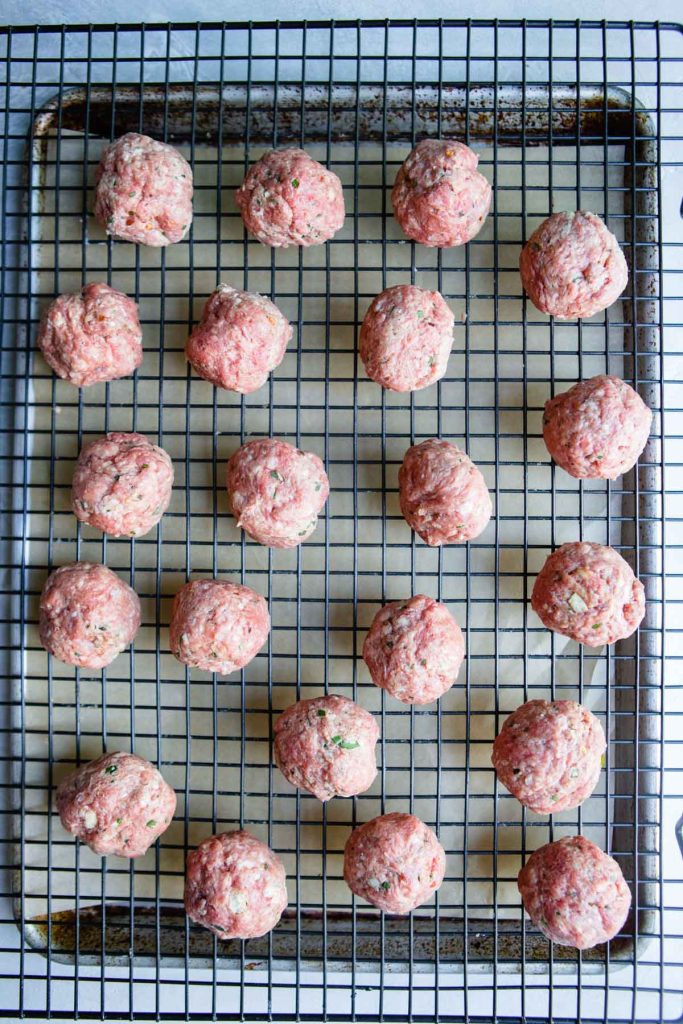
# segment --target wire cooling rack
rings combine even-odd
[[[682,155],[671,117],[681,113],[681,30],[673,25],[558,22],[391,22],[24,28],[0,32],[3,179],[2,326],[4,661],[3,852],[2,1013],[36,1018],[288,1020],[665,1020],[681,1015],[681,954],[664,786],[662,422],[667,334],[679,325],[666,299],[679,295],[680,249],[671,241],[668,181]],[[527,697],[579,698],[600,716],[610,740],[601,787],[581,809],[547,819],[526,812],[495,783],[489,749],[503,718]],[[100,860],[66,836],[52,810],[53,787],[74,764],[115,748],[133,749],[157,763],[180,796],[177,818],[156,848],[138,862]],[[514,880],[530,849],[579,830],[619,857],[634,896],[634,910],[618,941],[583,955],[550,945],[524,920]],[[160,252],[109,241],[91,219],[93,171],[106,140],[136,129],[177,144],[194,166],[196,217],[188,240]],[[211,831],[245,826],[275,847],[287,866],[291,908],[272,936],[242,945],[218,942],[186,921],[180,900],[185,852]],[[632,275],[623,301],[587,323],[551,323],[525,301],[516,268],[520,243],[551,210],[581,207],[603,215],[623,242]],[[350,694],[381,719],[380,778],[366,795],[324,807],[291,789],[270,765],[273,717],[293,700],[326,690]],[[647,585],[648,616],[636,637],[611,649],[584,650],[542,629],[525,598],[550,548],[577,537],[613,544]],[[316,534],[298,551],[268,551],[244,540],[228,514],[222,483],[226,458],[247,436],[273,433],[324,457],[333,489]],[[544,400],[581,377],[608,370],[631,380],[655,412],[652,437],[637,471],[613,483],[575,481],[551,466],[539,431]],[[75,522],[67,504],[74,459],[85,440],[111,429],[142,430],[170,451],[176,470],[175,498],[157,533],[135,541],[108,540]],[[49,661],[36,639],[36,601],[48,570],[76,558],[104,561],[131,582],[143,600],[143,626],[132,649],[100,675]],[[416,138],[445,133],[475,145],[496,199],[484,231],[466,248],[434,252],[405,241],[390,215],[389,192],[397,169]],[[407,709],[373,688],[359,655],[365,631],[380,603],[422,590],[448,603],[465,629],[468,657],[457,685],[434,707]],[[339,173],[345,188],[348,223],[328,246],[273,252],[246,238],[231,195],[249,164],[269,145],[300,144]],[[146,360],[135,378],[77,392],[52,376],[33,348],[37,319],[50,297],[104,279],[140,301]],[[267,387],[240,401],[188,373],[182,347],[207,295],[219,280],[270,294],[295,325],[295,339]],[[447,377],[436,386],[410,396],[386,394],[365,378],[356,355],[356,329],[374,293],[408,279],[442,291],[459,321]],[[352,826],[385,811],[410,809],[436,828],[448,853],[447,878],[434,903],[404,919],[382,918],[352,898],[341,878],[342,848]],[[267,596],[274,624],[270,644],[238,678],[186,672],[167,652],[170,598],[186,578],[214,574],[238,578]],[[453,438],[481,465],[497,512],[487,531],[469,546],[430,551],[410,534],[397,509],[397,469],[407,445],[433,434]]]

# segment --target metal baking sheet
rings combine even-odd
[[[36,116],[29,154],[27,281],[32,325],[53,295],[103,279],[138,299],[143,321],[146,360],[136,378],[78,391],[53,377],[37,353],[31,355],[22,415],[27,451],[21,662],[17,665],[16,750],[25,803],[15,822],[15,912],[28,944],[59,961],[208,966],[281,969],[377,971],[469,970],[588,972],[634,962],[653,929],[659,824],[661,503],[655,165],[657,153],[650,121],[621,89],[357,86],[284,86],[278,88],[125,86],[66,90]],[[610,740],[605,773],[595,794],[581,809],[547,818],[527,813],[495,783],[489,748],[503,718],[527,697],[579,698],[601,717]],[[530,850],[577,829],[616,854],[638,899],[620,939],[582,955],[547,943],[524,919],[514,879]],[[105,748],[129,748],[157,763],[180,796],[177,817],[156,848],[133,864],[96,857],[64,834],[52,806],[53,788],[73,766]],[[90,216],[94,170],[106,139],[137,129],[177,144],[194,165],[196,215],[190,240],[162,251],[109,242]],[[624,300],[591,322],[553,324],[524,300],[516,267],[520,243],[550,210],[581,206],[606,217],[624,244],[632,275]],[[269,842],[284,857],[291,907],[273,935],[247,944],[221,943],[186,922],[180,902],[186,851],[213,831],[240,825]],[[650,602],[639,636],[609,649],[583,649],[542,629],[525,599],[550,548],[578,537],[615,545],[641,574]],[[326,690],[350,695],[381,718],[380,775],[368,794],[325,806],[294,792],[270,764],[273,717],[291,702]],[[222,480],[228,455],[248,436],[272,433],[318,453],[326,461],[333,491],[315,535],[297,551],[269,551],[243,539],[228,513]],[[574,480],[551,466],[539,432],[545,398],[580,378],[602,372],[622,374],[655,410],[653,433],[638,470],[613,483]],[[173,501],[158,533],[133,542],[107,539],[76,522],[67,504],[74,461],[84,441],[112,429],[143,431],[168,450],[177,472]],[[37,600],[48,570],[76,558],[101,560],[129,580],[143,599],[143,624],[134,646],[103,673],[77,672],[47,658],[36,638]],[[495,188],[495,207],[481,234],[467,247],[439,252],[408,244],[390,215],[389,190],[414,136],[441,133],[468,139]],[[345,184],[347,225],[328,247],[273,252],[244,237],[232,196],[248,165],[269,146],[303,142],[311,155],[331,165]],[[409,710],[374,689],[359,654],[366,629],[382,602],[422,591],[446,601],[465,630],[468,657],[458,683],[436,706]],[[207,295],[219,280],[268,294],[295,324],[295,337],[269,385],[241,401],[188,374],[182,347]],[[374,293],[404,280],[440,289],[457,316],[448,375],[439,385],[409,396],[386,393],[366,379],[355,352],[357,327]],[[437,829],[448,854],[448,876],[435,901],[406,919],[382,918],[352,897],[342,880],[342,848],[352,826],[385,811],[410,809]],[[268,597],[273,621],[270,645],[239,675],[224,680],[183,669],[167,651],[167,626],[171,596],[186,579],[215,573],[241,580]],[[483,470],[497,513],[484,534],[468,546],[431,550],[411,536],[397,506],[397,469],[409,443],[438,434],[463,445]]]

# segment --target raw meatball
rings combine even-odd
[[[469,241],[480,231],[491,206],[492,189],[488,181],[477,169],[478,157],[469,147],[456,141],[424,139],[411,152],[399,170],[392,192],[394,214],[405,234],[411,239],[428,246],[448,247],[461,245]]]
[[[42,320],[37,339],[37,343],[47,363],[59,377],[78,387],[83,387],[131,375],[142,363],[142,336],[136,303],[126,295],[101,282],[84,286],[80,293],[60,295],[50,304]]]
[[[268,151],[249,170],[241,186],[236,193],[236,199],[246,229],[264,244],[274,247],[307,246],[323,243],[332,237],[344,224],[345,212],[342,185],[337,175],[298,148]]]
[[[271,372],[282,360],[293,330],[286,318],[270,300],[260,295],[243,291],[221,284],[206,303],[201,320],[189,337],[186,348],[187,358],[199,375],[218,387],[244,394],[252,393],[263,385]]]
[[[329,482],[322,462],[317,455],[302,451],[285,442],[270,438],[251,440],[236,451],[228,462],[226,482],[230,506],[238,526],[259,543],[270,547],[289,548],[297,546],[315,530],[318,516],[326,502],[329,492]]]
[[[266,642],[270,631],[270,618],[267,603],[261,595],[245,586],[219,579],[200,579],[185,584],[174,598],[169,629],[171,650],[177,659],[186,665],[225,675],[241,669],[251,661]]]
[[[631,903],[631,895],[618,863],[583,836],[568,836],[542,847],[534,852],[518,875],[518,885],[525,908],[533,923],[553,942],[586,950],[613,938],[625,923]]]
[[[61,783],[56,792],[56,804],[62,825],[68,832],[77,837],[97,854],[134,858],[144,855],[148,849],[168,828],[176,808],[176,794],[153,765],[132,753],[117,752],[104,755],[78,769]]]
[[[170,502],[173,483],[173,466],[166,452],[139,433],[111,433],[89,443],[82,449],[76,464],[72,485],[72,509],[78,519],[112,536],[140,536],[148,532],[158,523]]]
[[[385,912],[393,914],[406,914],[426,902],[442,883],[446,865],[445,853],[434,832],[413,814],[389,813],[376,818],[354,830],[348,838],[344,853],[344,880],[354,893]]]
[[[192,219],[193,176],[191,167],[181,154],[173,147],[137,133],[127,133],[105,149],[97,170],[94,214],[98,222],[104,226],[108,234],[119,239],[150,246],[159,247],[180,241],[189,229]]]
[[[426,704],[437,699],[454,684],[464,657],[464,642],[460,628],[446,606],[424,595],[416,595],[405,601],[392,602],[383,607],[375,617],[363,644],[363,656],[375,684],[406,704]]]
[[[410,285],[399,285],[387,289],[374,299],[366,314],[360,331],[359,352],[369,377],[384,387],[399,392],[418,390],[428,386],[444,376],[453,341],[454,315],[438,291],[433,292]]]
[[[246,939],[259,937],[271,931],[276,925],[288,903],[285,871],[281,860],[270,848],[246,831],[235,831],[211,836],[204,841],[187,857],[184,898],[186,912],[191,919],[223,939]]]
[[[612,305],[622,293],[628,281],[627,264],[618,242],[599,217],[589,212],[578,211],[574,213],[561,212],[553,214],[535,230],[523,249],[520,258],[520,271],[523,287],[534,305],[541,311],[561,319],[588,318]]]
[[[612,643],[630,636],[640,624],[645,612],[644,588],[624,559],[613,548],[594,543],[573,542],[562,545],[549,556],[535,582],[531,599],[532,607],[546,627],[578,642],[594,647]]]
[[[105,565],[79,562],[63,566],[51,573],[44,586],[40,600],[39,632],[41,643],[49,653],[66,664],[95,669],[107,666],[122,651],[131,644],[140,625],[141,617],[140,601],[136,593]]]
[[[577,807],[592,794],[599,779],[606,743],[603,729],[597,718],[587,709],[574,701],[564,700],[554,701],[532,700],[519,707],[505,722],[493,745],[492,760],[499,781],[523,804],[537,813],[547,814]]]
[[[546,402],[543,423],[543,434],[547,448],[555,462],[573,477],[614,479],[634,466],[647,441],[652,421],[652,413],[640,397],[628,384],[614,376],[600,375],[578,383],[567,391]]]
[[[373,716],[348,698],[336,694],[323,697],[299,701],[280,715],[275,724],[274,749],[275,762],[290,783],[312,794],[323,802],[335,796],[350,797],[364,792],[370,787],[376,776],[375,747],[380,731]]]
[[[465,453],[449,442],[438,439],[429,439],[408,449],[399,472],[399,498],[401,511],[409,526],[430,546],[469,541],[482,533],[490,519],[492,511],[491,499],[482,474]]]

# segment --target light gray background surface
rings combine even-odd
[[[477,0],[463,3],[456,0],[414,0],[407,9],[389,0],[245,0],[149,0],[138,10],[146,22],[189,21],[300,19],[414,17],[497,17],[614,19],[683,20],[683,0],[655,0],[646,4],[641,0],[574,0],[569,4],[564,0],[526,0],[518,5],[511,5],[510,0]],[[129,0],[67,0],[3,0],[0,6],[2,20],[7,24],[132,21],[133,8]]]

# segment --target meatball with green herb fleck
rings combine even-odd
[[[344,852],[344,880],[354,893],[384,912],[392,914],[406,914],[425,903],[440,886],[444,877],[446,865],[445,852],[433,831],[413,814],[389,813],[376,818],[355,829],[348,838]]]
[[[373,300],[364,318],[359,337],[359,353],[369,377],[385,388],[398,392],[407,392],[422,389],[441,379],[445,375],[453,341],[454,315],[439,292],[423,289],[413,285],[397,285],[384,291]]]
[[[406,704],[423,705],[439,699],[455,682],[465,654],[463,635],[459,626],[445,605],[425,595],[416,595],[407,600],[389,603],[379,610],[374,619],[363,645],[363,656],[375,684]]]
[[[140,625],[141,617],[140,601],[136,593],[105,565],[80,562],[60,567],[49,576],[44,586],[40,600],[39,631],[41,643],[49,653],[66,664],[93,669],[105,667],[131,643]]]
[[[533,700],[524,704],[507,718],[493,745],[492,762],[499,780],[522,804],[538,814],[554,813],[579,806],[590,796],[597,784],[601,771],[606,744],[603,728],[598,720],[588,709],[571,700],[551,701]]]
[[[246,939],[259,937],[271,931],[277,924],[288,903],[285,870],[280,858],[266,845],[248,832],[241,830],[210,836],[187,856],[184,896],[185,911],[190,918],[222,939]]]
[[[177,659],[187,666],[227,675],[244,667],[253,659],[266,642],[270,631],[270,618],[267,603],[263,597],[246,586],[219,579],[200,579],[186,583],[174,597],[169,628],[171,650]]]
[[[522,283],[525,291],[538,310],[561,319],[590,318],[613,304],[625,289],[628,279],[628,269],[624,255],[617,239],[598,216],[588,211],[555,212],[535,230],[522,250],[519,264]]]
[[[478,156],[469,146],[453,140],[426,138],[417,144],[400,168],[394,184],[391,197],[395,216],[405,234],[410,238],[427,246],[448,247],[463,245],[472,239],[482,228],[491,206],[492,190],[490,183],[478,170]]]
[[[193,218],[193,174],[190,165],[174,147],[142,134],[130,132],[117,139],[104,150],[97,170],[94,213],[97,220],[111,237],[153,247],[161,247],[178,242],[186,235]]]
[[[129,858],[141,857],[168,827],[176,810],[176,794],[152,764],[132,753],[118,752],[106,754],[79,768],[59,785],[56,792],[56,806],[63,827],[100,855],[113,855]]]
[[[325,243],[342,227],[345,217],[345,208],[341,181],[336,174],[312,158],[301,149],[288,148],[268,151],[250,167],[241,186],[236,193],[236,199],[246,229],[262,243],[271,247],[308,246]]]
[[[236,451],[228,462],[226,482],[230,507],[239,527],[260,544],[271,547],[284,548],[296,547],[309,537],[316,527],[318,517],[329,495],[329,482],[321,459],[315,454],[298,449],[284,441],[271,438],[262,438],[249,441]]]
[[[365,792],[372,784],[377,774],[375,748],[379,735],[379,728],[373,716],[350,699],[336,694],[300,701],[285,710],[276,721],[274,731],[274,759],[285,778],[296,787],[305,790],[324,802],[335,796],[349,797]]]
[[[86,444],[78,456],[72,483],[72,508],[77,519],[94,527],[111,536],[140,536],[146,534],[156,526],[170,503],[173,484],[173,467],[169,456],[164,450],[139,433],[112,433]]]
[[[638,627],[645,613],[645,598],[643,585],[635,576],[630,566],[613,548],[590,542],[572,542],[562,545],[549,556],[535,582],[531,599],[531,606],[546,627],[585,645],[596,647],[629,637]]]
[[[631,904],[631,893],[618,863],[595,844],[581,835],[569,836],[545,845],[533,852],[518,876],[518,886],[526,911],[534,924],[554,943],[581,949],[588,949],[612,939],[625,924]]]
[[[398,476],[400,509],[408,525],[430,546],[466,542],[480,535],[486,527],[492,515],[492,501],[482,473],[465,452],[446,440],[432,438],[410,447],[405,454]]]

